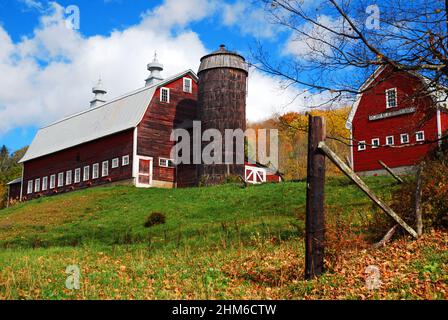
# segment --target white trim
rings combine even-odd
[[[425,133],[422,129],[422,131],[419,131],[415,133],[415,136],[416,142],[421,142],[425,141]],[[419,139],[418,136],[420,134],[422,134],[422,139]]]
[[[172,159],[167,158],[159,157],[159,161],[158,165],[161,167],[168,168],[173,168],[175,167],[174,162],[174,160]],[[166,161],[166,164],[164,165],[161,164],[161,161]],[[170,167],[169,162],[173,163],[172,164]]]
[[[192,86],[193,82],[192,79],[187,77],[183,77],[183,92],[188,93],[192,93]],[[185,85],[188,81],[189,83],[189,90],[186,90],[186,85]]]
[[[130,162],[129,159],[129,155],[125,155],[123,156],[122,157],[122,166],[128,166]]]
[[[27,184],[27,194],[32,194],[33,192],[33,180],[29,180]]]
[[[50,174],[50,180],[49,189],[53,189],[56,188],[56,174],[52,174],[51,176]]]
[[[67,170],[66,172],[65,183],[66,185],[70,185],[73,184],[73,171],[71,170]]]
[[[94,179],[98,179],[100,175],[100,170],[99,163],[94,163],[92,166],[92,180]]]
[[[109,174],[109,161],[107,160],[102,162],[101,171],[101,176],[103,177],[107,177]]]
[[[41,188],[40,181],[41,183],[41,179],[40,178],[36,178],[34,182],[34,191],[35,193],[40,192]]]
[[[394,88],[392,88],[385,90],[386,104],[386,109],[389,109],[398,107],[398,91],[396,87]],[[395,92],[395,106],[391,106],[389,103],[389,92],[393,92],[391,91]]]
[[[58,187],[63,187],[64,185],[64,172],[59,172],[57,178],[58,178],[57,181],[57,187],[60,188]],[[61,176],[62,174],[62,178],[61,180]]]
[[[119,167],[119,158],[117,157],[118,158],[114,158],[112,159],[111,168],[114,169]]]
[[[82,182],[81,181],[81,168],[77,168],[75,169],[74,182],[75,184],[78,183]],[[78,172],[78,176],[77,174]]]
[[[408,133],[402,133],[404,134],[400,134],[400,140],[401,144],[409,144],[410,142],[410,138]],[[407,141],[405,142],[403,138],[406,137],[407,137]]]
[[[170,103],[170,88],[165,87],[161,87],[160,90],[160,102],[165,103]],[[167,94],[167,101],[163,101],[163,98],[162,100],[164,90],[166,90]]]
[[[42,178],[42,186],[41,190],[43,191],[47,191],[48,189],[48,176],[46,176]]]
[[[137,126],[134,130],[133,137],[133,150],[132,157],[133,161],[132,166],[132,177],[133,177],[135,181],[134,182],[135,186],[137,184],[137,180],[138,166],[138,161],[136,161],[137,153],[137,148],[138,138],[137,140],[138,134],[138,128]]]
[[[86,166],[84,166],[83,169],[83,176],[82,181],[85,182],[90,180],[90,165]],[[86,168],[87,170],[87,176],[86,173]]]
[[[395,144],[394,137],[395,136],[386,136],[386,146],[394,145]],[[388,142],[388,138],[392,138],[392,143],[389,144]]]
[[[149,184],[143,184],[139,183],[138,179],[139,171],[139,167],[138,169],[136,178],[135,183],[136,187],[147,188],[152,187],[153,167],[154,163],[153,162],[153,157],[141,156],[136,155],[135,161],[139,166],[139,161],[140,159],[145,160],[150,160],[149,177]]]
[[[442,144],[442,141],[440,140],[442,136],[441,119],[441,112],[439,108],[437,111],[437,135],[439,142],[438,140],[439,148]]]
[[[365,151],[367,149],[366,142],[367,141],[362,140],[364,141],[358,141],[358,151]]]
[[[354,149],[353,136],[353,132],[351,128],[350,131],[350,142],[351,146],[350,147],[350,165],[352,170],[354,170]]]
[[[266,181],[266,177],[267,173],[266,169],[246,165],[245,168],[245,181],[252,184],[256,184],[265,183]],[[261,181],[262,182],[258,182],[258,177]]]
[[[380,147],[380,139],[378,138],[373,138],[371,142],[372,146],[370,146],[374,149],[376,149]],[[378,143],[376,146],[374,142],[377,141]]]

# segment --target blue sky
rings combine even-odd
[[[248,1],[242,0],[160,0],[156,1],[140,0],[0,0],[0,72],[2,76],[0,80],[0,145],[4,144],[11,150],[16,150],[31,143],[37,129],[65,116],[86,109],[92,96],[91,89],[100,76],[108,91],[107,99],[115,97],[143,86],[147,73],[146,64],[151,61],[154,51],[158,52],[159,60],[165,67],[163,75],[167,76],[188,69],[197,70],[201,56],[215,49],[222,43],[250,58],[250,47],[254,45],[256,40],[262,40],[272,56],[282,58],[290,34],[266,22],[265,12]],[[300,111],[304,104],[304,100],[289,104],[301,89],[297,88],[282,90],[278,81],[253,69],[249,77],[249,93],[247,103],[248,120],[255,121],[290,110]],[[80,29],[68,29],[65,21],[72,16],[65,10],[71,5],[78,6],[80,14]]]

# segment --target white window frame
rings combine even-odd
[[[36,178],[38,179],[35,179],[34,186],[34,192],[40,192],[40,178]]]
[[[66,185],[71,185],[72,183],[73,174],[72,170],[68,170],[67,172],[66,170]]]
[[[112,169],[119,167],[119,158],[115,158],[113,159],[112,160]]]
[[[79,183],[81,180],[81,168],[76,168],[78,169],[75,169],[74,179],[74,183]]]
[[[372,142],[372,148],[375,149],[380,147],[380,139],[378,138],[373,138],[371,144]],[[377,144],[374,143],[377,142]]]
[[[92,165],[92,179],[98,179],[99,177],[99,163],[96,163]]]
[[[109,174],[109,161],[107,160],[108,161],[103,161],[102,163],[102,167],[101,176],[104,177],[108,176]]]
[[[122,157],[122,166],[126,166],[129,165],[129,159],[130,161],[129,155],[126,155]]]
[[[64,172],[60,172],[59,174],[58,172],[58,176],[57,187],[63,187],[64,185]],[[62,176],[62,180],[61,178]]]
[[[425,141],[425,135],[424,131],[418,131],[417,133],[416,131],[415,137],[416,135],[416,140],[417,142],[421,142]],[[420,140],[418,136],[420,133],[422,136],[422,137]]]
[[[165,87],[162,87],[160,90],[160,102],[165,103],[170,103],[170,89]],[[166,91],[167,95],[167,101],[164,101],[163,98],[163,92]]]
[[[362,151],[366,150],[366,141],[358,141],[358,151]]]
[[[187,77],[184,77],[183,80],[183,92],[190,93],[192,93],[192,79]],[[189,83],[189,89],[187,89],[186,83]]]
[[[386,97],[386,107],[387,109],[394,108],[398,107],[398,93],[397,88],[390,88],[392,89],[388,89],[385,91]],[[390,105],[389,100],[389,94],[390,92],[394,92],[395,94],[395,105],[393,106]]]
[[[50,176],[50,189],[54,189],[56,186],[56,174],[54,174]]]
[[[48,190],[48,176],[46,176],[42,178],[42,191],[44,191]]]
[[[90,178],[90,166],[84,166],[83,169],[83,181],[88,181]]]
[[[29,180],[27,186],[27,194],[32,194],[33,192],[33,180]]]
[[[174,160],[172,159],[167,158],[159,157],[159,166],[162,167],[168,168],[172,168],[176,167],[174,165]],[[170,161],[172,164],[173,165],[169,165]]]
[[[386,139],[386,145],[389,146],[394,145],[394,136],[387,136]],[[390,138],[392,139],[392,143],[389,143],[388,139]]]
[[[404,134],[400,134],[400,140],[401,144],[409,144],[410,142],[409,134],[405,133]],[[407,137],[407,141],[405,143],[404,138],[405,137]]]

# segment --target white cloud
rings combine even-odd
[[[271,38],[276,34],[275,25],[268,23],[268,15],[263,7],[255,6],[248,1],[239,0],[232,4],[222,3],[222,21],[225,26],[235,26],[239,28],[240,32],[244,35],[251,35],[257,38]]]
[[[122,31],[115,31],[107,36],[98,36],[84,37],[76,30],[66,29],[63,8],[56,3],[52,3],[52,10],[42,17],[40,25],[35,30],[32,36],[23,38],[20,42],[14,44],[7,32],[0,25],[0,42],[2,46],[0,53],[0,128],[0,136],[13,128],[32,126],[41,126],[65,116],[87,108],[92,97],[91,89],[100,75],[109,92],[106,98],[110,99],[143,86],[148,73],[145,65],[151,61],[155,50],[157,50],[160,62],[165,66],[163,75],[168,76],[186,69],[198,70],[200,57],[213,48],[206,48],[196,33],[184,27],[190,22],[206,18],[213,5],[207,6],[204,0],[197,0],[195,8],[205,3],[205,9],[196,10],[176,11],[170,14],[167,8],[173,5],[173,0],[167,0],[163,5],[144,15],[140,23]],[[276,80],[255,71],[251,71],[247,104],[247,112],[249,120],[260,120],[281,109],[295,93],[292,89],[281,95]],[[170,30],[173,26],[179,29],[174,35]],[[301,106],[294,104],[296,109]]]

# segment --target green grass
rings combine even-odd
[[[296,183],[267,184],[245,188],[235,184],[205,188],[177,189],[140,189],[124,186],[95,188],[48,198],[43,198],[0,211],[0,246],[5,248],[10,247],[31,247],[74,246],[84,244],[111,245],[115,244],[150,243],[154,247],[178,247],[182,244],[213,247],[217,244],[229,244],[249,241],[252,233],[258,233],[265,237],[275,236],[283,240],[301,235],[304,228],[305,196],[305,182]],[[370,202],[358,189],[343,178],[329,180],[326,191],[327,204],[330,209],[336,205],[346,211],[368,206]],[[162,212],[166,217],[166,224],[155,226],[148,229],[143,226],[145,219],[153,212]],[[371,178],[367,181],[375,191],[382,192],[389,189],[392,182],[389,178]]]
[[[289,182],[278,184],[267,184],[242,188],[238,183],[206,188],[176,189],[140,189],[123,186],[94,188],[28,202],[0,211],[0,298],[13,299],[121,299],[258,299],[345,298],[350,299],[375,298],[445,298],[436,287],[427,287],[424,281],[432,281],[439,286],[447,286],[446,270],[448,258],[438,237],[430,246],[421,241],[411,250],[412,260],[401,251],[408,250],[407,242],[399,243],[400,247],[374,251],[349,248],[338,257],[337,263],[319,280],[303,281],[304,246],[303,242],[306,186],[304,182]],[[347,226],[352,230],[365,230],[371,216],[377,214],[368,198],[344,177],[327,179],[326,187],[327,225],[337,224]],[[420,292],[413,287],[413,282],[404,282],[401,273],[385,281],[387,287],[382,292],[368,292],[364,287],[363,269],[373,261],[386,269],[399,270],[421,286]],[[374,191],[387,201],[396,185],[390,177],[372,177],[364,179]],[[81,271],[81,290],[72,291],[65,288],[67,265],[78,265]],[[166,217],[166,223],[148,228],[144,227],[145,220],[153,212],[162,212]],[[388,263],[388,257],[396,257]]]

